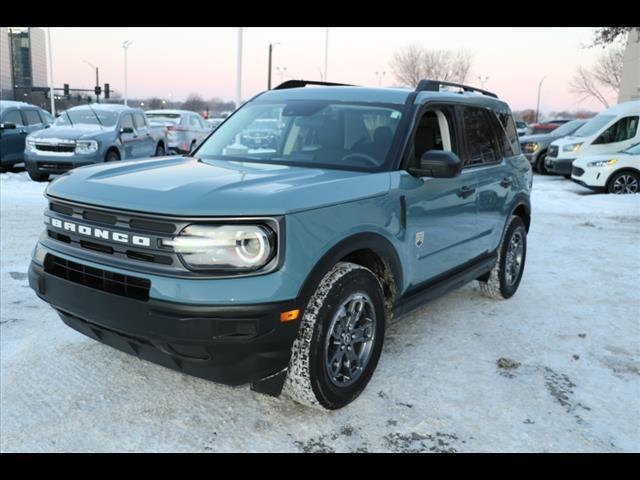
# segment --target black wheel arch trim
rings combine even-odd
[[[514,199],[508,215],[506,219],[503,231],[507,228],[509,218],[510,218],[519,207],[523,207],[525,211],[526,217],[524,220],[527,232],[528,233],[530,227],[531,215],[531,207],[530,198],[526,195],[520,192]]]
[[[347,256],[361,250],[370,250],[387,261],[392,271],[397,288],[398,296],[402,292],[403,282],[403,273],[401,260],[396,250],[391,241],[379,233],[369,232],[362,232],[344,238],[338,242],[325,253],[316,263],[313,268],[307,276],[300,289],[297,298],[306,302],[312,296],[323,277],[334,265]]]

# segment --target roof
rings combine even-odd
[[[616,115],[630,113],[640,113],[640,100],[633,101],[629,101],[620,103],[605,110],[600,113],[601,114],[611,115],[610,114]]]
[[[148,110],[144,113],[151,113],[156,114],[160,113],[169,114],[198,114],[198,112],[193,111],[189,110],[177,109],[157,109],[153,110]]]
[[[94,109],[98,108],[102,110],[105,110],[117,112],[125,110],[140,110],[121,104],[94,103],[88,104],[75,106],[68,109],[68,110],[75,109],[87,109],[90,107]]]
[[[17,108],[24,107],[31,107],[40,108],[36,106],[25,102],[24,102],[8,100],[0,100],[0,109],[3,109],[13,107],[19,107]]]

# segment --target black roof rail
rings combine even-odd
[[[308,85],[331,86],[355,86],[355,85],[336,83],[316,81],[302,80],[289,80],[280,84],[272,89],[275,90],[304,87]]]
[[[455,83],[443,81],[433,80],[428,80],[422,79],[418,84],[414,92],[427,91],[440,91],[440,86],[449,86],[461,88],[465,92],[476,92],[496,98],[499,98],[496,94],[488,91],[466,85]]]

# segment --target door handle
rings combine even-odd
[[[27,134],[27,131],[24,129],[23,129],[18,132],[21,134]]]
[[[505,177],[500,182],[500,186],[507,188],[511,186],[513,184],[513,180],[511,178]]]
[[[457,195],[463,199],[475,193],[476,189],[468,186],[464,186],[457,191]]]

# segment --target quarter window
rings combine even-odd
[[[638,126],[638,116],[629,116],[621,119],[615,123],[602,133],[594,143],[595,144],[604,144],[620,142],[633,138],[636,134]]]
[[[471,107],[463,107],[463,114],[464,130],[467,141],[467,155],[464,161],[464,166],[477,165],[487,163],[493,163],[499,161],[500,157],[499,152],[494,137],[494,133],[491,124],[491,118],[488,112],[482,109]]]

